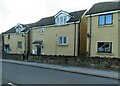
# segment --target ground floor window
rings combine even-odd
[[[98,49],[98,53],[111,53],[112,51],[112,42],[98,42],[97,49]]]
[[[64,36],[60,36],[62,37],[59,37],[59,44],[62,45],[68,45],[68,37]]]

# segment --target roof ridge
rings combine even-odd
[[[68,13],[72,13],[79,12],[86,11],[88,9],[83,9],[85,10],[81,10],[70,12]]]
[[[116,3],[117,2],[118,3],[120,1],[102,1],[104,2],[99,2],[94,4],[94,5],[97,4],[108,3]]]

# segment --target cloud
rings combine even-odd
[[[5,4],[3,0],[0,0],[0,19],[2,20],[7,18],[9,16],[7,15],[11,13],[6,9]]]

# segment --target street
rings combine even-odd
[[[49,69],[40,68],[36,67],[21,65],[17,64],[7,63],[3,62],[2,65],[2,72],[3,84],[10,82],[16,83],[19,84],[118,84],[118,80],[106,78],[94,76],[86,75],[79,74],[66,72],[60,71]]]

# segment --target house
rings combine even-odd
[[[30,47],[29,49],[30,45],[29,47],[30,43],[29,41],[30,39],[30,30],[29,29],[35,25],[34,23],[32,24],[18,24],[12,28],[7,31],[3,33],[2,32],[3,38],[3,48],[6,53],[15,54],[24,54],[22,53],[26,54],[29,53]]]
[[[73,12],[67,12],[62,10],[53,16],[48,17],[44,18],[43,18],[36,23],[37,24],[36,27],[32,28],[31,31],[31,45],[30,50],[32,54],[36,54],[53,55],[58,55],[75,56],[79,56],[81,54],[86,53],[86,48],[87,34],[86,36],[87,31],[86,18],[85,16],[86,10],[77,11]]]
[[[103,56],[110,57],[120,57],[120,39],[119,41],[120,35],[120,2],[116,1],[114,2],[103,2],[94,4],[90,10],[86,13],[87,21],[87,51],[89,54],[89,56],[98,56],[105,57]]]

